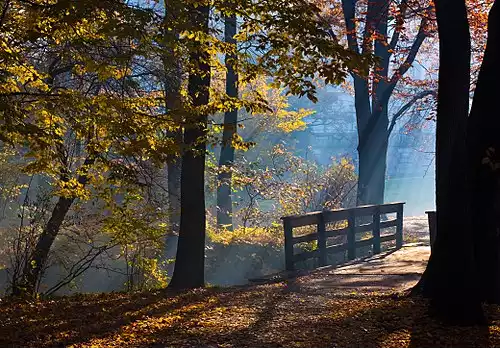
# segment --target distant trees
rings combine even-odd
[[[172,129],[166,131],[166,136],[172,140],[174,149],[167,157],[166,161],[167,169],[168,190],[169,230],[170,236],[169,241],[175,240],[175,235],[179,232],[180,224],[181,175],[181,168],[180,149],[182,145],[183,134],[182,133],[182,102],[181,97],[182,85],[185,75],[182,64],[186,60],[181,57],[174,44],[178,39],[179,33],[173,24],[178,19],[176,14],[179,10],[179,4],[171,0],[164,0],[164,15],[160,42],[162,43],[163,56],[162,65],[163,65],[162,80],[163,88],[165,96],[165,108],[168,114],[172,116],[173,125]]]
[[[13,290],[18,295],[34,295],[48,263],[50,253],[75,205],[80,202],[99,201],[104,215],[98,229],[107,233],[107,239],[136,249],[134,234],[148,227],[154,235],[161,224],[156,219],[162,214],[155,202],[145,202],[154,167],[167,165],[169,175],[168,182],[170,229],[176,230],[179,213],[174,197],[178,192],[178,179],[180,174],[180,212],[178,249],[171,286],[180,289],[202,286],[204,282],[205,216],[205,155],[209,137],[208,115],[226,113],[228,117],[224,143],[234,142],[234,127],[236,111],[243,108],[248,115],[267,113],[281,119],[280,128],[297,129],[295,118],[287,126],[287,118],[291,113],[281,98],[285,92],[315,100],[316,86],[312,79],[317,76],[329,83],[340,84],[351,70],[366,71],[370,61],[341,46],[321,17],[321,11],[307,0],[294,0],[285,6],[281,1],[250,3],[219,1],[166,1],[161,11],[147,3],[132,7],[120,1],[103,2],[88,0],[77,4],[62,2],[43,4],[15,0],[0,9],[0,42],[4,48],[0,62],[0,135],[3,145],[9,145],[27,156],[26,172],[47,174],[51,183],[52,213],[42,230],[34,234],[36,241],[25,258]],[[258,89],[248,88],[239,96],[238,81],[248,86],[259,81],[265,81],[264,94],[269,92],[269,82],[279,93],[273,106]],[[225,55],[228,69],[227,90],[218,91],[212,83],[214,74],[225,69],[220,62],[221,55]],[[209,27],[214,13],[228,19],[227,40],[220,39],[216,28]],[[241,35],[235,35],[235,18],[240,20]],[[221,158],[223,163],[231,163],[231,156]],[[236,50],[236,44],[246,45],[244,50]],[[306,114],[295,111],[298,120]]]
[[[233,229],[232,208],[232,185],[231,183],[232,173],[231,169],[234,161],[235,150],[233,144],[234,137],[237,133],[238,109],[233,109],[225,112],[223,126],[223,134],[219,160],[219,169],[217,195],[217,225],[222,228]],[[235,52],[228,52],[225,57],[226,75],[226,92],[229,98],[238,98],[238,75],[236,71],[237,57],[237,42],[235,37],[237,33],[237,18],[235,14],[231,14],[224,17],[225,30],[224,34],[226,43],[230,44]]]
[[[391,116],[389,109],[389,102],[396,90],[397,85],[402,81],[411,86],[411,79],[405,76],[412,66],[426,38],[432,34],[431,5],[425,1],[408,1],[392,2],[385,0],[371,0],[366,3],[366,9],[359,10],[364,5],[355,0],[341,0],[341,7],[345,24],[344,32],[350,49],[361,54],[375,55],[377,62],[367,77],[359,74],[357,70],[350,71],[353,81],[358,137],[359,173],[357,197],[357,204],[381,204],[384,200],[388,140],[395,123],[410,106],[433,94],[432,87],[412,88],[413,97]],[[365,23],[361,31],[358,22]],[[415,25],[417,30],[411,30]],[[362,14],[361,19],[358,13]]]
[[[306,1],[296,0],[284,7],[278,1],[264,4],[217,3],[213,4],[215,11],[220,11],[226,19],[226,46],[221,45],[208,29],[209,3],[202,0],[196,7],[190,7],[187,13],[195,19],[187,37],[199,38],[195,44],[187,47],[191,50],[188,90],[193,105],[189,105],[184,128],[184,143],[186,147],[182,160],[181,189],[181,221],[175,268],[170,286],[177,288],[191,288],[203,285],[204,255],[206,222],[204,196],[204,161],[207,142],[206,125],[208,112],[226,111],[220,165],[230,164],[234,157],[233,143],[238,109],[243,107],[251,112],[268,109],[265,100],[256,90],[239,98],[237,87],[239,79],[248,83],[260,76],[272,76],[274,85],[287,87],[289,94],[306,95],[314,101],[316,86],[309,80],[317,74],[330,83],[340,83],[346,75],[348,67],[366,69],[367,61],[339,45],[322,20],[318,8]],[[221,51],[226,54],[226,93],[220,96],[208,94],[210,70],[217,66],[217,51],[214,47],[227,47]],[[218,209],[224,209],[218,217],[220,225],[228,220],[231,208],[229,184],[219,192],[219,204],[224,201]],[[239,38],[254,51],[248,49],[240,53],[236,49],[236,17],[242,18],[241,31],[245,34]],[[230,175],[221,175],[222,180],[230,180]]]

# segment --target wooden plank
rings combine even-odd
[[[396,239],[396,235],[394,234],[390,234],[392,235],[388,235],[382,236],[380,237],[381,243],[391,241]]]
[[[355,233],[359,233],[372,231],[374,227],[373,223],[367,223],[369,224],[365,224],[358,226],[355,227]]]
[[[282,217],[281,219],[288,222],[292,228],[313,225],[317,225],[319,216],[321,216],[322,212],[312,212],[314,213],[310,213],[303,215],[299,215]]]
[[[327,231],[325,231],[325,235],[327,238],[332,237],[344,236],[347,235],[349,229],[347,226],[346,228],[338,229]]]
[[[380,229],[388,228],[392,227],[396,227],[398,222],[397,223],[397,219],[391,219],[386,221],[380,222]]]
[[[396,220],[397,218],[396,235],[396,248],[398,249],[402,247],[403,243],[403,208],[404,206],[402,204],[398,206],[397,215]]]
[[[375,205],[368,205],[366,206],[362,206],[354,208],[351,210],[353,211],[355,216],[357,217],[362,216],[368,216],[372,215],[375,211],[376,207]]]
[[[379,206],[379,210],[381,214],[392,213],[394,213],[398,211],[405,203],[403,202],[397,202],[393,203],[385,204]]]
[[[378,207],[377,208],[373,216],[373,233],[372,231],[373,237],[373,253],[378,255],[381,251],[381,244],[380,227],[381,229],[380,213]]]
[[[317,226],[317,231],[319,255],[319,265],[324,267],[327,263],[326,252],[326,243],[325,228],[325,224],[323,214],[319,217],[319,220]]]
[[[304,236],[293,237],[293,243],[294,245],[299,243],[308,242],[316,240],[318,239],[317,233],[311,233],[313,234],[302,235]]]
[[[315,249],[317,250],[308,251],[304,252],[294,255],[294,259],[293,257],[294,262],[298,262],[303,261],[310,259],[315,258],[319,256],[319,249]]]
[[[380,243],[396,239],[396,247],[401,249],[403,242],[403,214],[404,202],[396,202],[377,206],[372,205],[340,210],[310,213],[303,215],[288,216],[282,218],[283,222],[285,239],[285,255],[286,269],[290,271],[294,271],[294,262],[314,257],[321,257],[320,264],[326,263],[326,253],[348,250],[348,259],[353,260],[356,256],[356,247],[367,245],[371,242],[374,243],[374,254],[379,251],[379,239]],[[298,243],[314,241],[318,240],[319,249],[314,251],[303,253],[295,256],[293,246]],[[314,233],[293,238],[293,227],[311,226],[309,225],[317,225],[317,233]],[[326,239],[330,237],[343,236],[347,234],[347,244],[344,244],[326,247]],[[348,227],[345,228],[326,231],[326,223],[329,223],[344,220],[348,220]],[[356,217],[369,215],[376,215],[372,223],[356,226]],[[356,243],[355,237],[356,233],[368,232],[373,231],[374,237],[366,240],[360,241]],[[396,226],[396,234],[387,236],[380,236],[380,229]],[[380,222],[380,214],[386,214],[389,213],[396,213],[397,218],[389,221]]]
[[[294,269],[294,256],[293,229],[290,224],[290,220],[283,220],[284,231],[285,237],[285,258],[286,270],[289,271],[293,271]]]
[[[348,249],[348,245],[344,243],[345,244],[338,244],[330,246],[327,247],[326,250],[328,254],[342,252],[346,251]]]
[[[349,216],[349,212],[352,208],[350,209],[342,209],[331,211],[327,211],[323,212],[324,218],[325,223],[329,223],[339,221],[347,220]]]
[[[406,203],[402,202],[396,202],[375,206],[377,205],[369,205],[346,209],[342,209],[320,212],[322,211],[313,212],[302,215],[297,215],[287,216],[280,218],[284,221],[287,220],[291,221],[291,227],[299,227],[317,224],[318,222],[318,217],[323,214],[325,223],[347,220],[350,214],[354,211],[354,215],[356,216],[372,215],[377,206],[379,211],[381,214],[397,212],[398,208]]]
[[[348,232],[347,236],[348,252],[348,259],[353,261],[356,257],[355,232],[355,216],[353,211],[351,209],[348,219]]]
[[[362,240],[356,242],[356,247],[358,248],[367,246],[371,246],[373,243],[373,237],[370,238]]]

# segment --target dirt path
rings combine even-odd
[[[416,284],[425,269],[430,252],[430,246],[408,245],[397,251],[391,251],[364,259],[339,267],[324,267],[307,275],[301,276],[289,281],[290,287],[295,291],[302,291],[310,293],[325,293],[339,295],[343,295],[363,293],[386,293],[405,290]]]
[[[430,241],[428,223],[427,216],[423,215],[425,216],[404,217],[404,224],[403,229],[404,239],[406,243],[423,243],[429,245]]]

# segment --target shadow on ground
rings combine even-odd
[[[0,347],[7,347],[125,347],[359,347],[491,347],[500,346],[500,318],[497,307],[489,307],[488,312],[493,321],[491,327],[475,327],[467,328],[445,327],[428,317],[426,302],[421,299],[371,295],[355,296],[311,293],[295,280],[281,283],[254,287],[226,289],[208,289],[195,291],[182,295],[163,292],[131,295],[113,294],[94,296],[81,296],[34,303],[16,303],[5,301],[0,305]]]

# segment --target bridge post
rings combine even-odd
[[[294,262],[293,238],[293,229],[290,223],[290,220],[286,218],[283,218],[283,222],[285,238],[285,262],[286,270],[289,271],[295,271]]]
[[[373,228],[372,232],[373,236],[373,254],[379,254],[381,251],[380,227],[380,210],[379,206],[377,206],[373,215]]]
[[[348,223],[347,242],[348,256],[348,260],[354,260],[356,257],[356,251],[355,224],[356,224],[354,210],[349,210]]]
[[[321,266],[325,266],[327,265],[326,244],[326,230],[324,218],[324,214],[322,213],[321,213],[318,218],[317,229],[317,240],[319,252],[319,265]]]
[[[403,244],[403,209],[404,205],[400,204],[397,208],[397,214],[396,219],[397,217],[396,234],[396,247],[397,249],[402,248]]]

